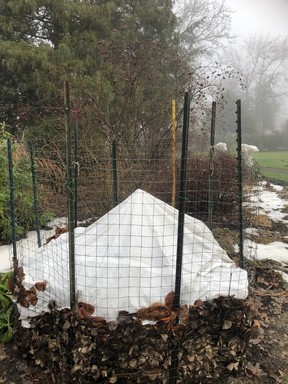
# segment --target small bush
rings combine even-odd
[[[25,149],[24,144],[12,143],[14,194],[15,201],[14,210],[16,221],[16,235],[19,238],[25,235],[27,231],[33,228],[35,218],[33,204],[33,197],[32,180],[29,155]],[[0,183],[1,187],[0,192],[0,242],[8,242],[11,238],[11,219],[10,196],[9,170],[8,163],[8,138],[12,141],[13,137],[6,130],[5,124],[3,122],[0,126]]]
[[[239,181],[237,175],[237,159],[236,155],[230,152],[221,152],[215,154],[212,161],[209,160],[209,156],[205,154],[195,155],[191,156],[187,161],[187,194],[186,211],[188,214],[206,221],[209,209],[209,188],[214,219],[221,218],[221,222],[229,221],[231,223],[233,222],[232,217],[238,210],[239,193]],[[243,162],[242,167],[242,181],[243,185],[253,185],[257,177],[255,169],[250,165]],[[209,174],[213,175],[209,182]]]
[[[233,227],[238,224],[238,216],[239,182],[237,176],[237,160],[236,153],[228,152],[214,153],[213,162],[210,162],[208,153],[190,153],[187,160],[186,207],[186,213],[207,223],[208,223],[209,199],[209,186],[211,190],[210,196],[213,215],[213,222],[218,222]],[[146,186],[151,193],[170,204],[171,204],[172,177],[172,172],[170,164],[166,161],[158,164],[158,168],[150,176],[150,182]],[[247,164],[243,160],[242,169],[242,174],[243,194],[250,190],[257,180],[258,174],[256,169],[253,164]],[[180,159],[177,165],[177,177],[176,208],[177,208],[180,174]],[[209,183],[209,177],[210,171],[212,174],[212,179]]]
[[[13,328],[16,320],[17,314],[17,310],[15,306],[12,301],[12,293],[7,287],[8,280],[12,278],[12,272],[5,273],[0,273],[0,342],[9,342],[13,337]]]

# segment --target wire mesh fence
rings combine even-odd
[[[192,376],[201,379],[200,368],[188,368],[177,340],[175,346],[170,337],[182,340],[181,325],[191,327],[192,305],[210,305],[212,299],[231,298],[232,312],[236,310],[234,299],[245,299],[248,294],[248,273],[241,267],[241,233],[252,226],[256,212],[246,208],[242,201],[249,200],[258,182],[257,169],[250,159],[241,159],[241,188],[239,188],[239,153],[207,144],[204,149],[193,142],[193,136],[179,147],[173,147],[172,141],[154,157],[149,157],[141,148],[132,150],[121,142],[108,138],[87,136],[84,127],[73,124],[70,142],[61,131],[56,140],[35,140],[30,147],[30,161],[35,161],[34,181],[27,190],[34,198],[34,211],[40,209],[36,241],[32,233],[17,243],[14,256],[14,293],[21,314],[22,326],[30,326],[31,318],[46,311],[45,322],[50,317],[62,324],[49,330],[53,335],[49,342],[58,340],[54,347],[54,353],[67,356],[57,363],[57,369],[61,372],[61,364],[70,370],[70,380],[75,381],[86,365],[86,377],[101,381],[108,377],[107,382],[146,382],[153,381],[174,383],[179,377],[188,382]],[[106,350],[98,327],[103,326],[112,333],[118,326],[133,326],[129,336],[121,331],[118,336],[110,336]],[[67,180],[65,141],[71,146],[71,181]],[[117,366],[119,337],[127,341],[122,363]],[[85,337],[69,330],[79,328],[81,321],[88,321],[90,328]],[[87,357],[81,348],[87,347],[92,354],[99,339],[102,346],[97,358]],[[141,352],[137,343],[148,336],[152,344]],[[153,366],[152,349],[154,342],[160,343],[154,357],[158,366]],[[61,312],[63,308],[72,308],[72,314]],[[17,199],[13,204],[17,222]],[[51,221],[52,216],[46,212],[53,212],[58,220]],[[216,305],[227,309],[222,299]],[[41,357],[43,366],[47,365],[47,358]],[[143,358],[148,349],[151,357]],[[139,370],[141,379],[133,376]],[[165,331],[169,335],[169,344],[165,338]],[[109,348],[115,351],[113,356],[108,353]],[[209,358],[209,373],[213,365]],[[181,211],[183,216],[182,228],[180,222]],[[83,344],[83,337],[91,340]],[[219,321],[223,327],[224,316]],[[156,332],[155,323],[160,324]],[[236,353],[243,354],[243,348]],[[166,326],[173,323],[175,328]],[[65,331],[63,337],[58,334]]]

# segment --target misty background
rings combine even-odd
[[[181,2],[176,2],[176,9],[181,15],[183,31],[186,23],[190,25],[189,17],[193,19],[198,12],[199,29],[197,34],[194,29],[190,36],[186,35],[188,41],[202,41],[206,44],[199,61],[203,67],[207,79],[221,67],[221,75],[217,74],[221,81],[221,97],[218,101],[217,119],[220,130],[216,131],[216,139],[232,145],[235,131],[235,101],[240,98],[242,102],[242,136],[244,141],[257,146],[263,150],[288,150],[288,28],[287,24],[288,8],[288,2],[284,0],[243,0],[209,1],[188,0]],[[207,44],[209,37],[209,33],[215,37],[210,41],[211,45]],[[188,49],[196,49],[193,43]],[[211,98],[216,98],[212,91]],[[210,124],[207,118],[206,125]]]

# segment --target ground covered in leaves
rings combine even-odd
[[[169,354],[175,342],[179,346],[180,356],[179,365],[180,383],[205,383],[250,384],[288,383],[288,295],[287,286],[276,271],[279,264],[272,261],[257,261],[249,264],[251,291],[249,298],[244,301],[224,298],[208,303],[200,302],[181,313],[182,321],[177,326],[170,310],[158,322],[143,327],[141,317],[153,316],[146,313],[138,316],[128,316],[124,313],[116,322],[105,323],[100,319],[83,319],[67,310],[61,311],[53,310],[40,319],[35,320],[36,330],[31,333],[26,331],[18,333],[12,343],[0,345],[0,383],[14,384],[79,383],[101,382],[106,383],[163,383],[168,382],[166,373],[169,362]],[[69,344],[69,337],[73,338],[76,343],[74,347]],[[59,335],[53,333],[58,326],[63,332]],[[190,377],[196,374],[198,378],[191,381]],[[160,361],[160,369],[158,363],[153,365],[156,360]],[[101,345],[95,346],[100,338]]]

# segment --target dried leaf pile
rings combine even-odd
[[[206,302],[198,301],[192,306],[183,306],[175,312],[170,305],[171,297],[167,296],[165,304],[155,303],[132,314],[120,310],[117,320],[107,322],[102,318],[92,316],[94,310],[89,304],[79,303],[76,310],[65,309],[59,310],[51,305],[50,311],[31,319],[31,329],[19,328],[15,336],[18,349],[22,356],[29,361],[31,367],[42,368],[55,383],[73,382],[80,383],[168,383],[171,369],[172,356],[177,358],[178,382],[185,383],[224,383],[226,377],[239,371],[244,363],[246,351],[254,326],[250,309],[245,301],[232,298],[220,298]]]
[[[12,278],[8,280],[7,284],[7,288],[12,292],[15,302],[19,304],[23,307],[28,308],[30,305],[35,306],[38,300],[37,292],[42,292],[46,289],[48,282],[44,281],[37,282],[32,286],[28,289],[25,289],[23,283],[25,276],[24,272],[23,267],[19,267],[17,259],[13,263],[14,270],[14,274]]]

